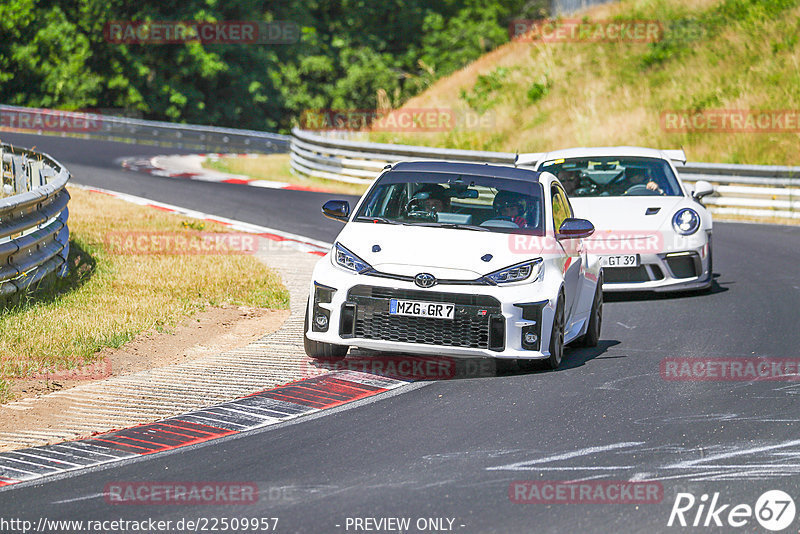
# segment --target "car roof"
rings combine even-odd
[[[391,166],[391,171],[414,172],[441,173],[481,176],[489,176],[506,179],[538,182],[542,172],[502,165],[440,161],[426,161],[399,162]]]

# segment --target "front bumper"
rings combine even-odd
[[[710,254],[711,246],[711,235],[709,231],[664,251],[640,254],[640,267],[604,267],[604,279],[603,290],[608,292],[639,291],[650,291],[665,292],[709,288],[712,282]]]
[[[409,282],[343,272],[322,259],[315,270],[310,299],[307,338],[316,341],[380,351],[436,355],[525,359],[540,359],[549,357],[550,332],[555,311],[555,301],[546,297],[547,287],[542,281],[506,287],[480,286],[438,285],[429,289],[422,289]],[[389,303],[392,298],[418,301],[451,303],[455,305],[454,319],[390,315]],[[317,315],[325,315],[325,320],[316,321]],[[537,341],[531,345],[532,335]],[[319,323],[327,323],[323,329]]]

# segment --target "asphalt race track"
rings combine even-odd
[[[766,490],[784,490],[800,504],[800,414],[796,413],[800,381],[671,381],[661,376],[664,358],[798,358],[800,294],[797,263],[800,246],[800,228],[717,223],[714,233],[715,286],[709,295],[607,297],[601,343],[597,349],[570,349],[560,371],[524,373],[506,371],[473,378],[424,382],[367,401],[218,441],[0,492],[0,518],[101,520],[157,518],[161,520],[278,517],[277,532],[358,532],[354,518],[410,518],[412,527],[421,518],[445,518],[442,528],[423,531],[486,532],[670,532],[684,529],[666,526],[678,493],[717,496],[719,505],[730,505],[718,516],[725,526],[714,531],[765,532],[753,516],[738,530],[727,524],[729,510],[741,503],[752,507]],[[177,151],[114,143],[4,134],[3,141],[37,146],[68,166],[77,181],[330,241],[340,227],[317,214],[326,195],[179,180],[125,172],[114,165],[114,158]],[[238,506],[133,506],[109,504],[102,495],[109,482],[223,481],[257,483],[261,496],[256,503]],[[508,489],[513,481],[658,481],[664,493],[659,504],[573,503],[536,504],[511,502]],[[684,515],[690,523],[698,510],[697,505]]]
[[[321,216],[320,206],[332,197],[328,194],[314,192],[266,189],[236,184],[223,184],[179,179],[126,171],[117,162],[119,158],[168,154],[193,153],[180,149],[64,137],[31,135],[0,132],[0,138],[3,142],[26,147],[35,146],[65,165],[73,175],[73,182],[112,190],[285,231],[324,241],[332,241],[342,226]],[[349,199],[352,203],[356,198],[338,194],[336,198]]]

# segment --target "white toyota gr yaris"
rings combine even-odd
[[[598,260],[584,251],[583,240],[595,230],[589,221],[575,218],[564,188],[553,174],[504,166],[443,162],[402,162],[386,168],[352,210],[346,201],[330,200],[322,209],[326,216],[346,223],[329,253],[314,268],[305,326],[305,351],[316,359],[343,359],[350,347],[392,352],[515,359],[526,369],[539,359],[552,369],[561,365],[564,343],[578,342],[591,347],[598,343],[602,319],[602,273]]]

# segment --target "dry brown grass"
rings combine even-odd
[[[95,353],[103,347],[119,347],[143,330],[171,327],[182,318],[206,307],[231,303],[268,308],[288,308],[288,294],[277,275],[250,254],[182,255],[143,255],[121,254],[108,248],[107,232],[175,232],[187,235],[196,234],[197,230],[183,224],[186,220],[177,215],[131,204],[104,195],[71,188],[70,215],[71,244],[70,263],[72,273],[68,279],[31,299],[0,311],[0,398],[6,388],[4,381],[44,370],[70,369],[93,361]],[[204,232],[230,232],[224,226],[202,222]]]
[[[775,16],[744,20],[733,18],[720,27],[681,47],[678,54],[648,66],[645,61],[654,46],[643,43],[568,43],[512,42],[486,55],[450,77],[438,81],[429,90],[406,103],[407,108],[444,107],[467,110],[467,103],[459,97],[461,91],[473,92],[478,76],[495,72],[499,66],[509,70],[487,113],[494,117],[493,129],[460,129],[443,133],[372,133],[372,139],[378,141],[486,150],[534,152],[577,146],[635,145],[668,148],[683,147],[692,161],[798,165],[799,133],[744,133],[739,132],[671,133],[661,127],[661,112],[672,110],[705,109],[800,110],[800,49],[796,38],[800,30],[800,6]],[[675,20],[707,21],[720,4],[720,0],[624,0],[618,3],[600,6],[586,13],[596,21],[618,16],[639,20],[660,20],[668,24]],[[525,96],[531,84],[545,76],[550,82],[549,93],[534,103]]]

